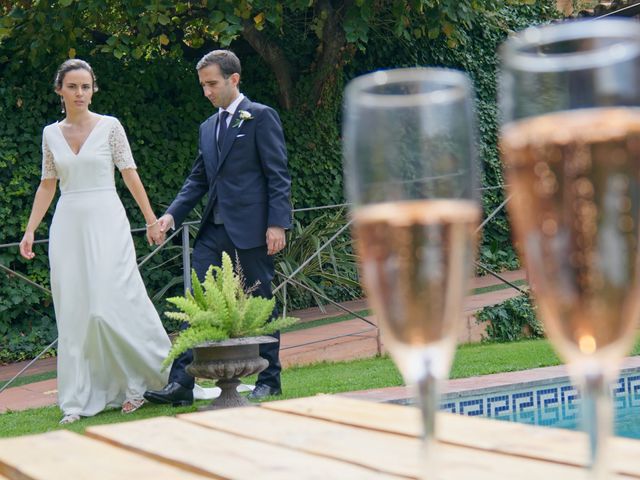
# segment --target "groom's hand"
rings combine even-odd
[[[175,225],[174,219],[172,215],[167,213],[162,216],[158,219],[158,223],[160,227],[160,231],[164,233],[166,233],[169,229],[174,228],[174,223]]]
[[[164,242],[166,235],[160,230],[160,226],[157,222],[147,227],[146,237],[149,245],[160,245]]]
[[[285,231],[282,227],[272,226],[268,228],[266,234],[266,239],[268,251],[268,255],[275,255],[284,248],[286,244],[286,240]]]

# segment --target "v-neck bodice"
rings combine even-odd
[[[110,188],[115,188],[114,173],[115,165],[120,169],[136,167],[131,152],[123,127],[116,118],[102,115],[85,140],[77,154],[73,152],[62,132],[58,123],[46,126],[43,133],[43,171],[42,178],[58,178],[60,182],[60,188],[63,193],[75,191],[83,191]]]
[[[98,128],[100,123],[102,122],[105,117],[100,115],[97,121],[93,126],[78,149],[78,152],[74,152],[72,146],[64,135],[60,122],[56,122],[56,124],[67,145],[71,153],[76,156],[80,154],[85,146],[91,139],[93,132]]]

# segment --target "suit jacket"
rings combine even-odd
[[[217,148],[216,135],[218,124],[218,112],[201,124],[199,135],[199,150],[192,169],[181,190],[167,210],[173,216],[176,228],[180,226],[188,214],[206,193],[208,198],[203,214],[201,230],[204,223],[212,221],[214,203],[218,202],[218,210],[230,238],[237,247],[243,249],[255,248],[266,244],[266,231],[268,226],[278,226],[286,229],[291,227],[290,177],[288,172],[286,150],[282,128],[278,114],[270,107],[252,102],[246,96],[239,105],[231,119],[220,153]],[[254,117],[237,125],[240,111],[247,111]]]

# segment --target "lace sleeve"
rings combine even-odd
[[[137,168],[129,145],[125,131],[120,122],[116,120],[109,134],[109,144],[114,164],[118,167],[119,170]]]
[[[58,178],[58,176],[54,161],[53,155],[47,143],[45,135],[43,131],[42,146],[42,169],[41,180]]]

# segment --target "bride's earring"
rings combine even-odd
[[[65,108],[64,100],[63,100],[62,96],[60,96],[61,108],[61,113],[65,114],[66,113]]]

